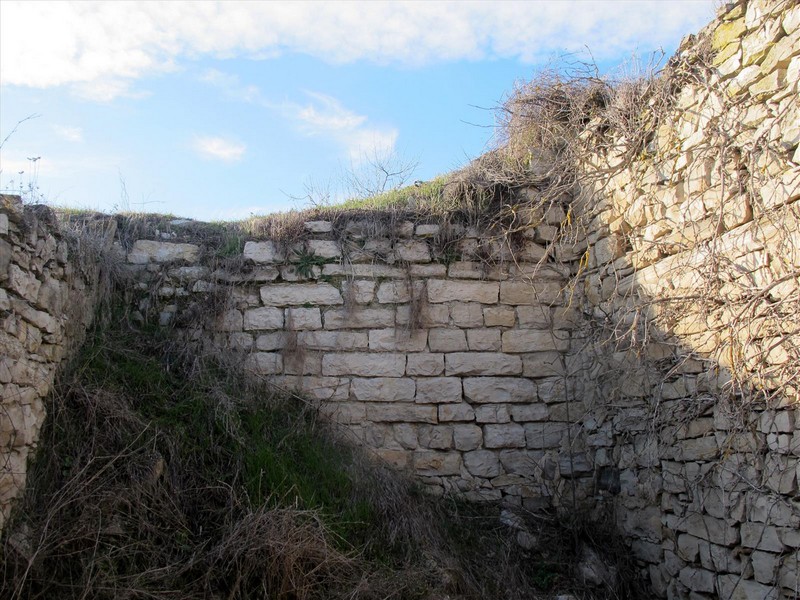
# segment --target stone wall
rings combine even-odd
[[[674,102],[668,110],[646,108],[644,122],[658,121],[655,134],[633,153],[622,138],[588,154],[569,214],[555,206],[531,217],[513,241],[457,226],[353,214],[337,221],[307,221],[284,243],[258,238],[220,240],[213,227],[180,220],[163,221],[145,237],[134,227],[120,233],[116,247],[135,298],[133,317],[174,328],[188,342],[206,343],[253,375],[284,389],[300,391],[348,435],[394,465],[414,471],[433,492],[457,491],[475,499],[498,499],[533,509],[552,507],[611,513],[657,595],[672,598],[794,598],[800,595],[799,400],[800,262],[800,105],[800,6],[788,0],[749,0],[723,6],[718,19],[684,43],[669,65]],[[0,367],[6,409],[18,438],[2,438],[19,473],[42,420],[41,402],[69,334],[56,300],[94,281],[72,275],[60,238],[41,217],[27,229],[18,207],[0,214],[0,271],[6,357]],[[522,197],[535,197],[541,189],[511,190]]]
[[[502,260],[502,245],[463,229],[408,221],[380,224],[367,217],[337,224],[326,221],[306,222],[297,242],[282,245],[273,241],[245,241],[242,254],[221,259],[201,244],[183,221],[164,224],[155,239],[134,241],[126,253],[127,271],[140,287],[139,315],[169,324],[193,337],[212,337],[216,346],[251,373],[284,390],[298,391],[318,404],[321,413],[343,427],[343,431],[393,465],[414,471],[434,492],[459,491],[475,499],[501,499],[533,507],[562,490],[561,477],[592,478],[591,466],[583,455],[571,461],[562,458],[572,439],[570,408],[564,402],[564,363],[577,313],[567,306],[565,286],[568,268]],[[565,215],[552,211],[547,222],[531,228],[517,253],[540,257],[544,234]],[[487,243],[499,261],[489,264],[478,259]]]
[[[35,449],[46,413],[45,398],[51,389],[58,366],[82,340],[86,328],[92,321],[98,286],[98,263],[77,259],[67,238],[60,229],[51,210],[43,206],[22,206],[19,196],[1,195],[0,200],[0,396],[0,531],[10,513],[12,502],[25,486],[28,460]],[[113,235],[113,221],[109,229],[101,226],[99,239]],[[87,230],[83,241],[89,241]]]
[[[697,35],[686,39],[674,60],[677,72],[687,73],[673,109],[639,158],[620,169],[618,156],[596,155],[586,162],[588,172],[595,168],[596,193],[585,196],[589,247],[583,284],[587,335],[595,340],[584,354],[584,371],[577,373],[588,409],[582,423],[597,471],[613,481],[612,492],[598,488],[598,500],[610,507],[659,596],[674,598],[796,598],[800,592],[800,504],[797,499],[800,449],[799,387],[800,276],[800,103],[800,7],[796,2],[752,0],[724,6],[718,20]]]

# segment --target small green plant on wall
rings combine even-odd
[[[313,267],[317,266],[321,267],[327,262],[325,258],[317,255],[312,251],[308,251],[304,249],[299,251],[293,250],[296,257],[294,261],[297,274],[305,278],[311,277],[313,273]]]

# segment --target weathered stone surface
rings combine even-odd
[[[465,351],[469,349],[464,330],[452,328],[450,329],[431,329],[428,333],[428,339],[429,347],[432,352],[452,352]]]
[[[439,353],[412,353],[407,356],[406,375],[430,377],[441,375],[444,371],[444,355]]]
[[[394,327],[395,323],[395,312],[393,308],[367,308],[355,307],[350,309],[328,310],[324,313],[324,327],[329,330],[344,329],[357,329],[370,328],[372,329]]]
[[[462,384],[460,378],[452,377],[417,378],[416,403],[460,403],[462,400]]]
[[[328,283],[314,283],[310,284],[277,284],[267,285],[260,288],[260,296],[263,303],[268,306],[306,305],[306,304],[327,306],[343,304],[343,299],[338,289]]]
[[[243,324],[243,328],[248,331],[253,330],[275,330],[282,329],[284,325],[284,309],[268,307],[261,308],[249,309],[244,312]]]
[[[527,447],[531,449],[558,448],[561,444],[568,434],[568,424],[562,423],[526,423],[524,427]]]
[[[377,301],[382,304],[393,303],[406,303],[410,301],[411,297],[409,286],[407,282],[403,281],[388,281],[380,284],[377,293]]]
[[[391,402],[414,401],[416,387],[415,382],[412,378],[388,377],[377,377],[373,378],[352,378],[351,383],[351,393],[356,400],[363,402]]]
[[[308,231],[312,233],[330,233],[332,230],[332,223],[329,221],[323,221],[309,221],[304,223],[304,228]]]
[[[127,258],[128,262],[134,264],[146,264],[150,262],[161,263],[176,261],[196,262],[199,257],[199,246],[191,244],[163,242],[148,240],[136,240]]]
[[[435,406],[426,406],[407,403],[394,404],[390,403],[372,403],[367,405],[367,420],[374,422],[415,423],[437,423],[437,411]]]
[[[488,478],[495,477],[501,474],[503,470],[499,460],[498,455],[494,452],[486,450],[474,450],[476,451],[465,452],[463,456],[464,464],[469,473],[474,476]]]
[[[250,371],[258,375],[274,375],[282,372],[283,368],[283,361],[280,353],[256,352],[249,354],[244,365],[246,370]]]
[[[380,353],[376,354],[356,352],[352,353],[332,353],[324,355],[322,366],[322,374],[326,376],[352,375],[366,377],[401,377],[405,371],[406,357],[402,354]]]
[[[481,327],[484,325],[482,307],[480,304],[473,302],[452,302],[450,305],[450,318],[454,326],[465,328],[470,328]]]
[[[500,353],[488,353],[471,352],[467,353],[455,353],[445,354],[445,371],[448,376],[457,375],[517,375],[522,373],[522,362],[519,357]]]
[[[341,249],[337,242],[329,240],[309,240],[306,242],[309,253],[314,256],[326,259],[340,258],[342,255]]]
[[[437,303],[453,301],[470,302],[476,302],[486,304],[494,304],[498,301],[499,286],[498,282],[486,282],[439,280],[429,280],[427,284],[428,298],[430,302]]]
[[[378,352],[389,351],[412,352],[421,352],[426,349],[427,339],[427,331],[410,331],[401,329],[389,328],[369,331],[369,350]]]
[[[280,250],[274,242],[270,241],[257,242],[249,241],[245,243],[243,251],[243,257],[258,263],[270,263],[283,262],[286,257],[284,252]]]
[[[461,453],[457,452],[443,452],[428,450],[430,451],[419,451],[414,454],[413,463],[413,468],[418,474],[425,475],[436,475],[443,476],[460,474],[462,459]]]
[[[557,331],[550,331],[528,330],[511,330],[503,332],[502,337],[502,346],[503,352],[510,353],[519,353],[553,351],[566,351],[569,347],[569,336],[568,332]]]
[[[525,431],[522,426],[515,423],[509,423],[507,424],[488,424],[484,426],[484,446],[487,448],[523,448],[526,446],[525,435]]]
[[[368,334],[364,332],[334,331],[302,331],[297,334],[297,341],[298,345],[311,350],[364,350],[368,349]]]
[[[722,574],[717,577],[719,597],[731,600],[750,600],[754,599],[765,600],[777,600],[780,596],[779,591],[772,586],[760,584],[754,581],[741,578],[739,575],[729,574]]]
[[[502,404],[486,404],[475,407],[475,421],[478,423],[507,423],[511,421],[511,414],[508,405]]]
[[[498,306],[496,307],[488,307],[483,309],[484,322],[487,327],[496,327],[500,326],[505,327],[514,327],[516,320],[516,315],[513,308],[505,306]]]
[[[420,446],[424,448],[443,450],[449,450],[453,448],[453,427],[449,425],[423,425],[419,427],[418,438]]]
[[[285,318],[286,328],[290,330],[308,330],[321,329],[322,325],[320,308],[287,308]]]
[[[515,305],[530,305],[551,304],[560,302],[562,293],[560,283],[553,281],[539,281],[527,282],[505,281],[500,283],[500,287],[499,300],[501,304]]]
[[[478,351],[499,352],[501,349],[501,331],[498,329],[468,329],[466,332],[468,345],[470,351]]]
[[[456,404],[443,404],[439,405],[439,421],[444,422],[456,421],[458,422],[475,421],[475,410],[468,404],[463,402]]]
[[[352,281],[346,281],[342,283],[342,292],[343,296],[346,300],[345,304],[353,303],[358,304],[369,304],[374,298],[376,283],[370,280],[354,280]]]
[[[395,244],[394,249],[394,253],[397,259],[402,261],[414,263],[425,263],[430,262],[431,258],[428,244],[422,241],[414,240],[404,240]]]
[[[454,447],[460,451],[468,451],[476,449],[480,447],[483,437],[483,433],[481,428],[475,425],[467,424],[457,424],[452,426]]]
[[[532,381],[523,378],[513,377],[479,377],[475,378],[464,378],[463,383],[465,399],[477,403],[503,403],[532,402],[536,397],[536,388]]]

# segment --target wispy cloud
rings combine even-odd
[[[53,129],[57,136],[69,142],[83,142],[83,131],[81,127],[66,126],[54,125]]]
[[[685,0],[681,2],[611,0],[602,2],[551,0],[532,3],[504,2],[330,2],[207,2],[197,3],[99,2],[85,3],[4,1],[0,7],[0,69],[3,73],[3,84],[42,87],[110,82],[103,88],[88,88],[101,100],[129,91],[120,84],[149,74],[174,70],[183,58],[207,56],[264,59],[287,53],[303,53],[331,62],[367,61],[382,64],[424,65],[435,62],[503,57],[532,62],[548,57],[555,51],[573,52],[589,47],[598,60],[615,58],[636,48],[652,48],[668,44],[682,34],[696,30],[713,16],[714,0]]]
[[[235,141],[221,137],[211,136],[196,136],[192,142],[193,149],[203,158],[233,163],[241,160],[245,153],[246,149],[245,145]]]
[[[339,100],[331,96],[315,92],[306,92],[309,101],[303,104],[287,102],[280,106],[280,110],[291,120],[295,122],[299,131],[307,136],[328,138],[342,146],[351,161],[360,161],[363,156],[375,153],[390,154],[394,149],[398,134],[395,128],[370,125],[366,116],[358,114],[344,107]]]
[[[399,133],[394,127],[371,125],[367,116],[359,114],[347,108],[335,97],[314,91],[305,91],[307,102],[295,102],[291,101],[275,102],[265,98],[258,86],[244,84],[237,75],[223,72],[212,68],[200,76],[200,80],[221,90],[227,97],[239,101],[258,105],[267,110],[277,112],[291,123],[300,134],[310,137],[317,137],[329,140],[339,145],[351,162],[359,162],[366,156],[377,154],[388,155],[393,152]]]

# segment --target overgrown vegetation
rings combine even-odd
[[[230,376],[220,363],[188,356],[156,331],[134,331],[122,320],[110,330],[96,331],[53,393],[40,443],[41,453],[31,471],[23,500],[5,530],[0,559],[0,596],[7,598],[298,598],[531,598],[567,586],[578,540],[543,520],[532,526],[548,537],[566,535],[555,554],[549,544],[540,552],[523,550],[514,542],[517,531],[498,520],[499,508],[430,498],[400,475],[370,462],[361,452],[338,441],[316,421],[314,410],[297,397],[276,396],[262,386]]]

